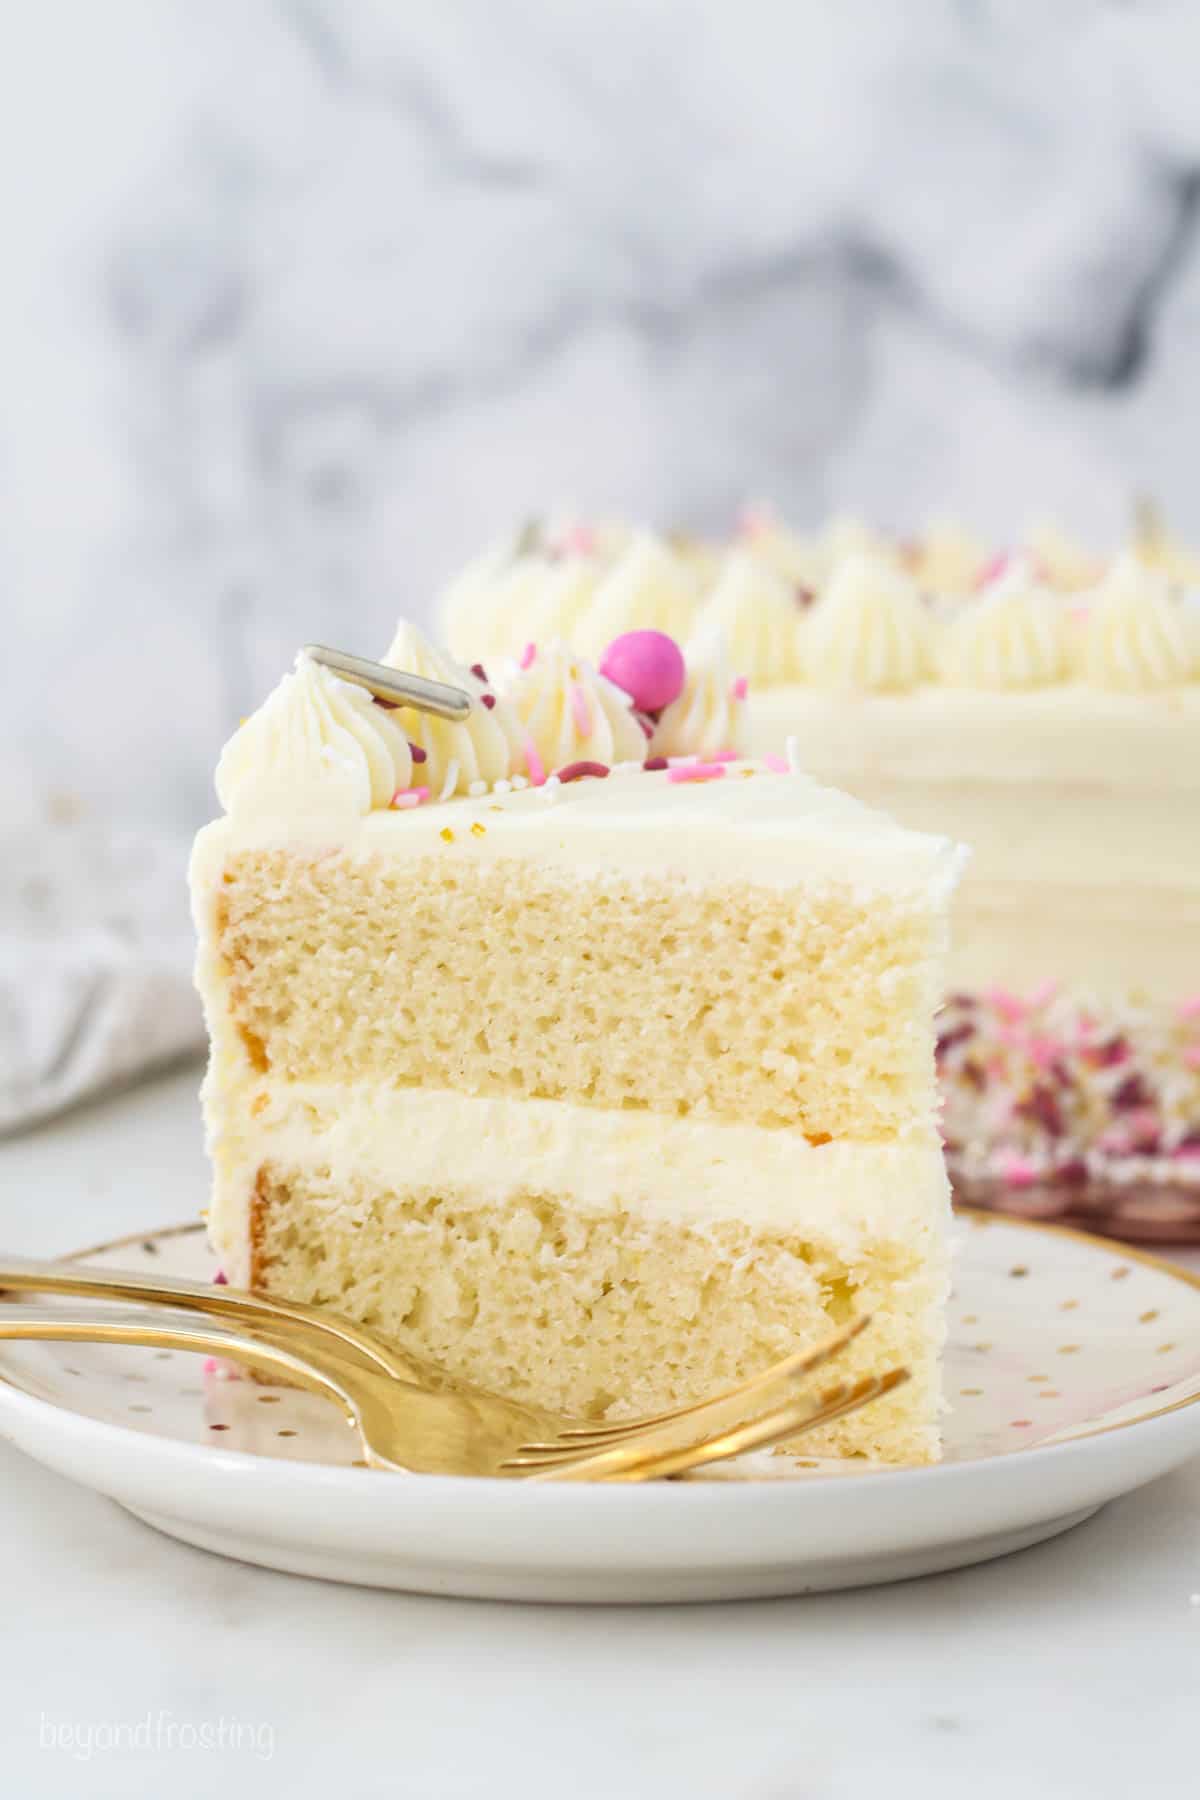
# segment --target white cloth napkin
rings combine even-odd
[[[12,1132],[164,1062],[203,1048],[204,1034],[199,1003],[191,985],[192,943],[186,888],[186,843],[113,833],[74,823],[41,825],[0,839],[0,1132]]]

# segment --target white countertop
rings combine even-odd
[[[169,1800],[196,1795],[381,1796],[592,1796],[688,1794],[690,1800],[837,1800],[866,1793],[950,1797],[1193,1795],[1198,1791],[1193,1722],[1200,1652],[1200,1461],[1115,1505],[1058,1541],[990,1565],[893,1587],[787,1601],[657,1610],[518,1607],[353,1590],[261,1571],[182,1547],[0,1445],[0,1534],[6,1626],[0,1639],[0,1721],[5,1795]],[[204,1202],[206,1181],[192,1069],[0,1146],[2,1245],[13,1252],[50,1253],[194,1214]],[[261,1750],[95,1752],[86,1762],[61,1747],[64,1729],[159,1722],[253,1725]]]

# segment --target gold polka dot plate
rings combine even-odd
[[[40,1461],[108,1495],[161,1531],[210,1550],[295,1573],[426,1593],[575,1602],[677,1601],[792,1594],[904,1578],[985,1560],[1048,1539],[1200,1451],[1200,1277],[1113,1243],[1046,1226],[982,1214],[961,1216],[946,1365],[945,1460],[935,1468],[897,1469],[776,1457],[748,1458],[709,1478],[640,1486],[552,1485],[383,1474],[355,1466],[356,1442],[334,1409],[313,1396],[229,1378],[188,1354],[119,1347],[12,1343],[0,1346],[0,1432]],[[83,1254],[100,1265],[204,1278],[212,1268],[200,1227],[165,1229]]]

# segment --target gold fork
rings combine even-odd
[[[282,1330],[266,1317],[235,1332],[222,1322],[164,1308],[95,1307],[81,1312],[24,1303],[0,1305],[0,1338],[117,1343],[216,1354],[265,1370],[335,1402],[357,1432],[371,1467],[425,1473],[522,1476],[529,1479],[633,1481],[660,1478],[782,1441],[863,1405],[899,1384],[905,1371],[838,1385],[815,1397],[750,1381],[712,1407],[702,1406],[646,1424],[603,1450],[568,1442],[558,1456],[522,1454],[518,1443],[526,1431],[525,1409],[489,1395],[483,1408],[459,1392],[433,1393],[360,1360],[322,1330],[290,1319]]]
[[[496,1431],[509,1441],[512,1455],[523,1459],[518,1466],[530,1471],[589,1449],[610,1449],[650,1427],[678,1425],[699,1435],[736,1423],[767,1407],[776,1394],[790,1398],[796,1383],[840,1353],[869,1324],[870,1314],[858,1315],[812,1348],[796,1352],[730,1389],[691,1404],[655,1415],[601,1422],[572,1419],[542,1407],[516,1402],[454,1379],[442,1367],[414,1355],[333,1312],[273,1296],[164,1275],[149,1279],[130,1272],[10,1257],[0,1263],[0,1292],[10,1289],[106,1300],[118,1299],[183,1308],[233,1320],[256,1331],[267,1324],[283,1343],[291,1331],[326,1333],[346,1358],[427,1393],[457,1397],[478,1415],[493,1414]]]

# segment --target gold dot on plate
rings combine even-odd
[[[148,1414],[152,1412],[152,1408],[148,1405],[144,1404],[132,1404],[127,1408],[131,1413]]]
[[[1065,1311],[1069,1311],[1078,1308],[1080,1302],[1076,1299],[1068,1299],[1060,1304],[1060,1310]]]
[[[808,1460],[798,1460],[795,1465],[798,1469],[815,1469],[821,1466],[819,1462],[810,1459]]]
[[[1035,1384],[1047,1382],[1050,1378],[1047,1374],[1032,1374],[1026,1378],[1030,1383]]]
[[[959,1390],[961,1396],[970,1397],[977,1397],[982,1395],[984,1390],[977,1387],[964,1387]]]
[[[485,826],[479,821],[474,821],[470,828],[472,835],[478,837],[484,836],[486,832]]]
[[[1048,1388],[1039,1391],[1039,1397],[1048,1399],[1061,1397],[1059,1390]]]
[[[448,825],[441,829],[439,835],[442,840],[447,843],[453,843],[455,840],[453,831]]]
[[[1161,1355],[1173,1352],[1177,1347],[1175,1343],[1171,1342],[1166,1342],[1157,1347],[1156,1353]]]
[[[1015,1265],[1010,1269],[1009,1274],[1011,1278],[1022,1278],[1028,1276],[1029,1272],[1028,1266],[1022,1265]]]
[[[978,1315],[972,1314],[964,1315],[961,1322],[965,1325],[970,1325],[978,1323]]]
[[[990,1351],[993,1345],[989,1342],[985,1341],[974,1344],[972,1347],[976,1352],[985,1353]]]
[[[1078,1353],[1082,1347],[1078,1344],[1066,1344],[1058,1347],[1058,1354],[1063,1355],[1068,1355]]]
[[[1026,1419],[1015,1419],[1009,1422],[1012,1428],[1027,1428],[1032,1426],[1033,1421]]]
[[[363,1459],[354,1459],[350,1466],[357,1468],[369,1468],[370,1466],[368,1462]]]
[[[280,1396],[275,1394],[263,1394],[256,1397],[259,1404],[276,1404],[280,1402]]]
[[[294,1437],[298,1434],[294,1429],[286,1428],[279,1429],[276,1435],[283,1438],[289,1438]]]
[[[172,1358],[173,1352],[169,1350],[159,1350],[154,1353],[155,1360],[168,1360]]]
[[[1125,1279],[1131,1274],[1131,1268],[1127,1265],[1122,1265],[1113,1271],[1110,1278],[1114,1281]]]
[[[1152,1322],[1158,1319],[1160,1315],[1159,1310],[1152,1308],[1139,1315],[1139,1323],[1146,1323]]]

